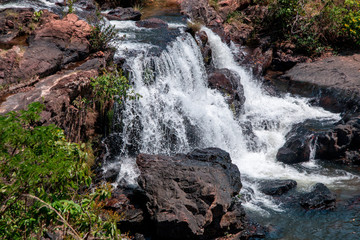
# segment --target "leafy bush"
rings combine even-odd
[[[108,24],[105,20],[101,15],[101,14],[98,9],[96,12],[96,19],[92,21],[95,23],[93,24],[91,33],[90,37],[90,41],[91,47],[93,52],[107,50],[111,47],[110,44],[116,40],[119,40],[120,38],[118,35],[119,31],[117,29],[116,30],[114,25]]]
[[[137,99],[141,96],[134,91],[129,83],[129,81],[121,72],[115,71],[111,72],[105,71],[103,74],[95,78],[92,78],[91,83],[95,97],[96,102],[100,103],[102,109],[104,110],[104,108],[107,104],[111,104],[115,101],[121,104],[128,99],[132,100]]]
[[[45,231],[54,231],[58,228],[62,230],[63,237],[71,236],[77,239],[82,238],[86,235],[93,236],[102,235],[114,239],[120,234],[116,227],[116,217],[109,213],[101,211],[101,201],[110,194],[109,189],[99,189],[93,193],[79,194],[79,190],[88,188],[91,183],[91,173],[89,167],[86,163],[91,155],[84,144],[80,145],[66,141],[63,131],[54,125],[44,126],[37,126],[40,119],[39,115],[44,107],[41,103],[31,103],[26,111],[12,112],[0,117],[0,239],[29,239],[34,238],[39,239]]]

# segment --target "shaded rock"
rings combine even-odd
[[[10,96],[0,105],[0,114],[1,114],[11,111],[15,111],[23,109],[29,104],[35,101],[38,101],[45,104],[45,109],[41,115],[43,124],[48,124],[53,123],[63,129],[65,133],[71,140],[76,141],[80,140],[84,141],[95,134],[95,123],[97,119],[97,113],[93,111],[87,111],[85,107],[81,105],[81,99],[91,92],[90,79],[98,74],[97,70],[90,70],[86,71],[78,71],[74,72],[70,71],[53,75],[43,79],[25,91]]]
[[[310,144],[315,140],[314,129],[314,124],[310,121],[306,121],[306,122],[294,125],[292,129],[286,136],[286,143],[279,150],[276,156],[277,160],[284,163],[288,164],[292,164],[309,161],[310,155]]]
[[[316,104],[323,107],[328,110],[336,112],[359,111],[360,99],[359,89],[360,89],[359,77],[360,61],[360,53],[348,56],[339,56],[331,57],[310,63],[300,63],[287,72],[279,79],[274,80],[275,84],[281,87],[285,90],[292,93],[307,97],[313,97],[317,99]]]
[[[164,21],[160,19],[156,18],[151,18],[149,19],[143,20],[136,22],[136,26],[146,28],[167,28],[168,26],[168,24]]]
[[[232,22],[234,23],[226,24],[224,26],[224,31],[227,36],[233,41],[237,43],[244,44],[249,39],[251,34],[254,29],[253,27],[247,24],[236,22]]]
[[[140,20],[142,15],[140,11],[135,10],[132,8],[126,8],[118,7],[114,9],[103,15],[110,20],[116,20],[120,21],[127,20],[132,20],[136,21]]]
[[[303,194],[300,198],[300,204],[304,209],[309,210],[331,210],[335,209],[336,205],[336,197],[325,185],[321,183],[316,183],[312,188],[311,192]]]
[[[324,133],[318,135],[317,139],[317,143],[316,158],[324,160],[329,160],[334,162],[339,163],[350,165],[360,165],[360,116],[356,115],[345,122],[341,122],[335,125],[334,128]]]
[[[262,48],[259,47],[249,52],[241,62],[241,64],[244,64],[248,66],[252,69],[254,75],[256,76],[260,76],[264,74],[265,72],[271,65],[273,57],[273,49],[267,49],[264,53],[262,49]]]
[[[106,201],[104,208],[108,210],[112,210],[122,216],[119,220],[119,225],[121,230],[125,232],[130,231],[136,232],[139,231],[143,232],[148,226],[144,226],[145,213],[142,209],[143,202],[145,201],[142,194],[139,194],[138,190],[134,189],[117,189],[112,192],[112,197]]]
[[[306,56],[294,55],[292,51],[293,50],[288,50],[284,52],[284,51],[280,49],[274,52],[274,57],[272,63],[272,69],[278,71],[285,71],[290,69],[299,63],[303,63],[309,61],[309,58],[305,57]]]
[[[0,48],[10,48],[17,43],[16,38],[17,38],[25,34],[28,30],[29,25],[32,21],[34,9],[30,8],[10,8],[6,9],[1,9],[0,12]]]
[[[266,194],[266,195],[277,196],[282,195],[286,193],[297,186],[297,182],[293,180],[268,180],[264,181],[261,181],[260,184],[260,191]]]
[[[237,232],[242,231],[245,227],[244,213],[241,205],[233,203],[233,197],[239,193],[241,187],[240,174],[237,167],[231,163],[230,157],[228,153],[216,148],[207,148],[209,149],[195,150],[186,155],[178,155],[174,157],[155,155],[140,154],[137,158],[137,164],[140,170],[141,174],[138,181],[140,186],[144,191],[147,199],[146,210],[155,229],[156,239],[209,239],[214,237],[223,235],[224,231]]]
[[[240,76],[233,72],[227,69],[218,69],[210,74],[208,79],[209,87],[213,89],[217,89],[227,96],[228,96],[228,102],[230,106],[234,111],[235,116],[239,116],[243,112],[243,108],[245,101],[243,86],[240,82]]]

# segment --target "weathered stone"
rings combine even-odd
[[[146,28],[167,28],[168,26],[168,24],[164,21],[160,19],[156,18],[151,18],[149,19],[143,20],[136,22],[136,26]]]
[[[309,161],[310,157],[310,144],[314,141],[316,136],[314,135],[316,129],[311,121],[306,122],[294,125],[292,129],[286,136],[286,143],[279,150],[276,156],[277,160],[284,163],[288,164],[292,164]]]
[[[118,7],[114,9],[103,15],[110,20],[116,20],[120,21],[127,20],[132,20],[136,21],[140,20],[142,15],[140,11],[135,10],[132,8],[124,8]]]
[[[224,95],[228,96],[228,102],[230,106],[234,111],[234,112],[237,117],[243,112],[243,108],[245,101],[243,86],[240,82],[240,76],[233,72],[227,69],[219,69],[209,74],[208,82],[210,88],[217,89],[223,93]]]
[[[316,183],[312,188],[311,192],[303,194],[300,198],[300,204],[304,209],[309,210],[331,210],[335,209],[336,205],[336,197],[325,185],[321,183]]]
[[[260,182],[260,191],[266,194],[266,195],[277,196],[282,195],[286,193],[290,190],[296,187],[297,183],[296,181],[292,180],[265,180]]]
[[[316,158],[324,160],[328,160],[334,162],[349,165],[360,165],[360,118],[357,114],[345,122],[340,122],[333,128],[324,133],[318,135],[317,140]]]
[[[244,213],[240,205],[233,206],[233,196],[237,195],[241,187],[240,174],[236,166],[232,164],[229,154],[219,149],[213,148],[196,150],[186,155],[180,155],[173,157],[154,155],[140,154],[137,158],[137,164],[140,170],[139,185],[144,190],[147,199],[146,208],[152,222],[154,222],[157,239],[188,239],[211,238],[222,235],[226,231],[242,231],[244,227]]]
[[[325,108],[325,109],[337,112],[354,111],[359,111],[360,99],[360,82],[358,81],[359,77],[360,61],[360,53],[348,56],[337,56],[328,58],[310,63],[300,63],[287,72],[281,79],[273,81],[275,83],[289,92],[307,97],[315,97],[318,99],[317,104]]]
[[[12,111],[22,110],[29,104],[35,101],[44,103],[46,109],[41,113],[43,124],[55,124],[64,130],[66,135],[73,141],[85,140],[94,135],[96,129],[95,124],[97,116],[96,112],[89,111],[87,112],[84,107],[79,106],[82,97],[83,97],[90,92],[90,78],[94,77],[98,74],[97,70],[91,70],[87,71],[80,71],[74,72],[70,71],[53,75],[41,80],[31,88],[24,92],[20,92],[10,96],[0,106],[0,114]]]

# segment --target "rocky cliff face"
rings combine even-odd
[[[0,100],[0,114],[11,111],[24,109],[31,102],[38,101],[45,104],[45,110],[42,114],[44,124],[55,124],[64,129],[68,137],[74,141],[86,140],[93,137],[98,128],[95,124],[98,118],[98,114],[91,106],[86,108],[82,100],[88,97],[91,92],[90,79],[98,75],[98,69],[106,66],[107,60],[111,58],[111,54],[101,52],[90,54],[90,47],[89,39],[91,31],[90,25],[73,14],[68,14],[62,19],[57,15],[44,10],[39,19],[34,19],[34,9],[7,9],[0,12],[1,22],[7,23],[0,32],[0,45],[7,46],[0,50],[0,92],[2,96]],[[25,32],[12,31],[18,24],[24,24]],[[19,38],[25,38],[24,42],[14,41]],[[13,22],[14,28],[10,26],[9,22]]]

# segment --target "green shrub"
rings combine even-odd
[[[71,236],[77,239],[82,238],[86,235],[92,236],[103,235],[112,239],[118,236],[119,232],[116,228],[116,216],[110,213],[101,211],[101,201],[110,194],[109,188],[97,190],[93,193],[87,193],[79,194],[81,189],[87,189],[91,183],[91,175],[90,168],[86,163],[91,157],[91,152],[87,150],[85,144],[68,143],[62,130],[53,125],[45,126],[38,126],[39,115],[44,107],[41,103],[31,103],[26,111],[12,112],[0,117],[0,239],[40,239],[45,231],[62,230],[64,237]]]
[[[137,99],[141,96],[134,91],[129,83],[129,81],[122,73],[117,71],[111,72],[105,71],[103,74],[95,78],[92,78],[91,83],[95,97],[96,102],[100,103],[102,111],[104,111],[104,107],[111,104],[115,101],[121,104],[128,99],[132,100]]]
[[[273,0],[269,6],[269,15],[267,20],[268,28],[272,30],[275,36],[280,40],[289,40],[295,44],[298,52],[303,52],[310,55],[317,54],[330,47],[343,46],[343,42],[354,48],[360,48],[360,2],[356,0],[348,0],[340,1],[326,0],[322,1],[316,0]]]
[[[100,51],[109,50],[107,49],[111,48],[110,44],[115,41],[120,39],[119,34],[118,36],[119,30],[115,29],[115,26],[113,25],[108,24],[105,20],[101,15],[101,14],[98,9],[96,12],[96,19],[93,20],[94,24],[93,24],[91,33],[90,38],[90,42],[91,48],[93,52]]]

